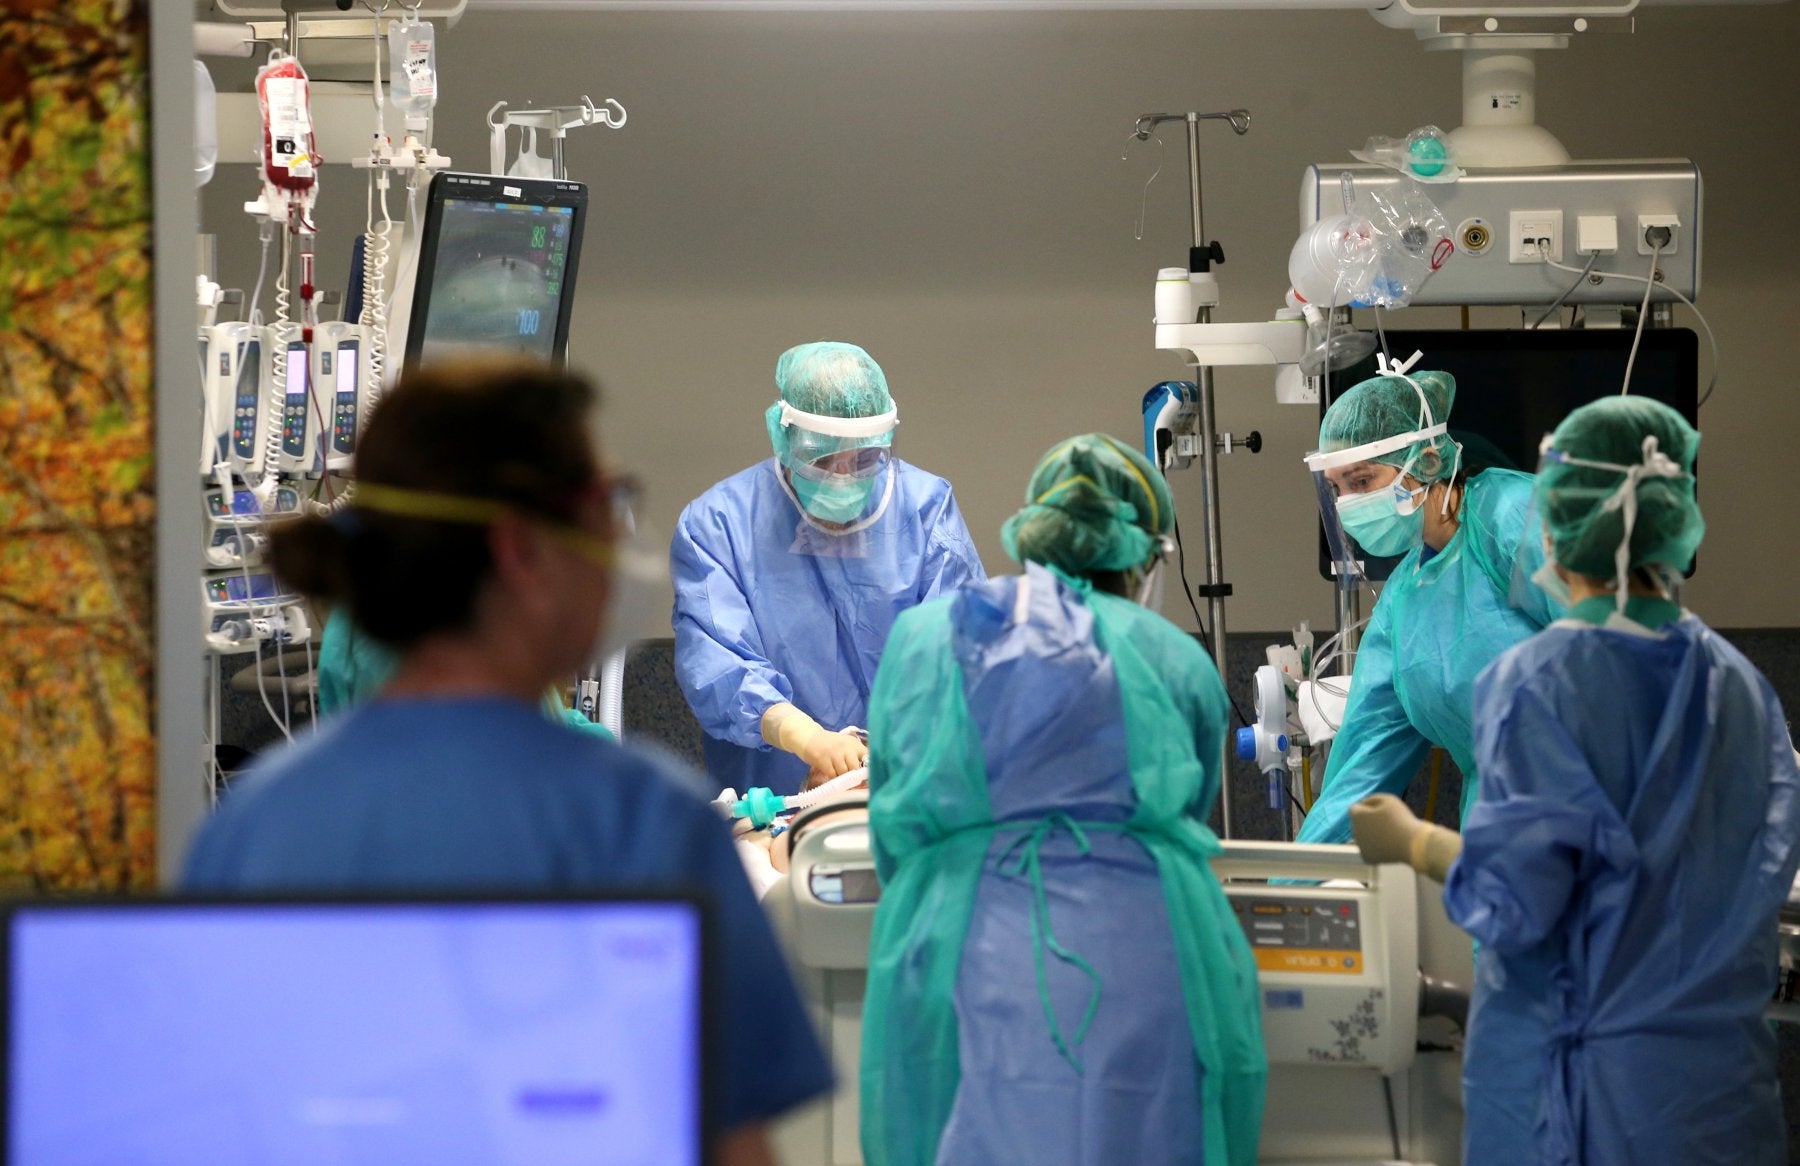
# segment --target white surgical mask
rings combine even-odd
[[[1558,571],[1554,560],[1547,558],[1531,576],[1532,582],[1542,590],[1544,594],[1566,611],[1573,606],[1572,595],[1568,583]]]
[[[617,549],[608,601],[599,642],[591,658],[597,665],[631,643],[668,634],[673,606],[666,557],[651,552],[640,546],[624,544]]]

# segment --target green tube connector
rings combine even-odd
[[[745,796],[732,805],[732,817],[748,818],[755,829],[762,829],[772,824],[776,815],[783,812],[786,805],[784,797],[773,794],[768,787],[754,787],[746,792]]]

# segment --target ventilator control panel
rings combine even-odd
[[[1360,903],[1350,899],[1335,899],[1232,896],[1233,910],[1251,945],[1259,971],[1343,975],[1358,975],[1365,969]]]

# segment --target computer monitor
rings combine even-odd
[[[571,899],[416,901],[125,901],[18,905],[6,917],[5,1161],[12,1166],[137,1163],[300,1165],[326,1162],[696,1165],[702,1162],[704,921],[700,904],[686,899]]]
[[[1463,443],[1465,465],[1472,471],[1493,466],[1536,472],[1540,440],[1578,406],[1621,392],[1634,329],[1538,330],[1388,330],[1386,351],[1399,361],[1418,351],[1424,354],[1414,368],[1448,371],[1456,380],[1456,395],[1448,421],[1449,435]],[[1689,329],[1659,328],[1644,330],[1632,370],[1631,393],[1669,404],[1692,423],[1698,423],[1698,341]],[[1373,357],[1330,376],[1329,393],[1320,413],[1341,393],[1378,373]],[[1365,556],[1367,578],[1383,581],[1400,559]],[[1320,570],[1325,579],[1333,578],[1331,558],[1321,529]]]
[[[432,179],[426,204],[408,325],[405,364],[410,368],[419,363],[484,354],[516,354],[561,362],[565,357],[587,200],[586,186],[568,181],[438,172]]]

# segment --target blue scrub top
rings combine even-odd
[[[702,729],[707,768],[715,785],[743,790],[762,785],[782,794],[796,792],[807,768],[797,757],[770,748],[761,738],[761,718],[769,706],[789,701],[829,730],[866,725],[867,703],[883,646],[898,614],[923,601],[983,577],[981,562],[947,481],[894,458],[892,498],[865,530],[829,533],[807,521],[784,487],[773,457],[717,484],[684,509],[671,545],[676,677]],[[870,508],[878,506],[885,487],[877,485]]]
[[[183,890],[203,893],[519,892],[700,887],[712,898],[722,988],[719,1074],[709,1128],[715,1132],[769,1119],[830,1089],[832,1074],[723,822],[699,795],[699,778],[654,754],[551,723],[534,704],[513,698],[380,699],[322,722],[316,733],[260,757],[201,828],[186,859]]]

